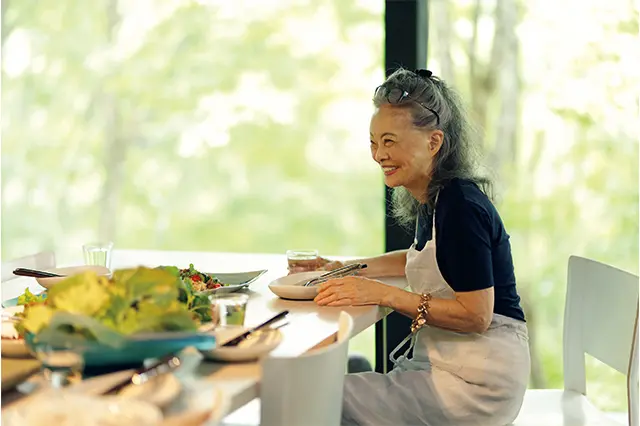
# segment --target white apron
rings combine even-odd
[[[468,426],[502,426],[511,423],[516,417],[520,409],[530,374],[530,359],[526,323],[494,313],[489,329],[483,333],[460,333],[426,325],[412,338],[410,334],[389,356],[395,367],[388,375],[372,372],[349,374],[345,377],[342,423],[374,426],[391,425]],[[405,272],[411,291],[417,293],[431,293],[434,298],[454,298],[456,294],[441,275],[436,258],[435,216],[432,237],[421,251],[416,250],[416,240],[408,252]],[[406,358],[411,348],[396,359],[397,350],[411,337],[414,358]]]

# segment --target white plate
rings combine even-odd
[[[2,338],[1,343],[1,355],[12,358],[28,358],[32,356],[25,343],[24,339],[8,339]],[[3,319],[1,332],[2,336],[19,336],[12,321],[4,321]],[[24,307],[22,306],[16,306],[18,307],[3,308],[1,312],[5,315],[14,315],[23,311]]]
[[[39,396],[35,396],[24,403],[3,411],[2,421],[3,425],[12,426],[47,426],[51,424],[70,426],[121,426],[158,425],[162,420],[163,416],[159,409],[148,403],[132,399],[113,397],[95,397],[75,394],[70,392],[55,394],[44,392]]]
[[[36,282],[47,289],[70,276],[88,271],[93,271],[102,276],[108,276],[112,273],[109,269],[103,266],[93,265],[81,265],[83,266],[67,267],[46,269],[46,272],[51,272],[65,276],[61,277],[41,278],[36,278]]]
[[[245,339],[236,346],[227,347],[221,346],[209,351],[201,351],[205,358],[217,361],[240,362],[252,361],[260,358],[266,355],[276,348],[282,340],[282,333],[277,329],[266,328],[251,334],[249,338]]]
[[[231,404],[229,395],[210,381],[206,379],[193,379],[186,382],[184,395],[180,399],[179,403],[175,404],[167,410],[164,422],[163,421],[162,426],[173,426],[196,425],[216,426],[221,423],[222,419],[228,414]]]
[[[180,381],[172,373],[168,373],[153,377],[149,380],[141,385],[130,385],[121,390],[118,395],[126,398],[130,398],[148,402],[158,407],[163,408],[167,406],[178,397],[182,388]]]
[[[313,300],[316,296],[318,291],[316,286],[304,287],[302,284],[327,272],[325,271],[312,271],[288,275],[275,280],[269,284],[269,289],[275,294],[281,298],[285,299],[300,300]]]

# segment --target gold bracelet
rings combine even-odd
[[[432,298],[431,293],[422,293],[421,296],[420,304],[418,305],[417,314],[411,325],[411,332],[414,333],[416,332],[426,324],[427,320],[428,311],[430,307],[429,302]]]

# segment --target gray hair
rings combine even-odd
[[[386,104],[401,108],[407,108],[411,113],[413,124],[416,128],[428,130],[441,129],[444,135],[442,146],[434,158],[431,177],[428,185],[425,189],[426,205],[431,209],[435,209],[435,198],[438,192],[452,180],[458,178],[474,182],[487,196],[492,197],[492,184],[489,178],[479,172],[479,150],[477,146],[481,139],[474,137],[475,132],[466,114],[462,101],[456,92],[440,79],[423,70],[420,75],[415,72],[400,68],[390,75],[380,87],[385,90],[376,90],[373,101],[376,108]],[[419,211],[420,203],[405,187],[396,187],[392,193],[392,211],[394,217],[400,225],[410,229],[414,224]],[[396,99],[388,94],[394,92],[408,94],[401,99]]]

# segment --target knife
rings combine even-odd
[[[162,358],[157,362],[147,367],[142,367],[134,371],[132,375],[120,381],[103,392],[104,395],[110,394],[114,394],[131,384],[136,385],[140,385],[148,381],[150,378],[167,372],[173,370],[181,365],[180,359],[173,353]]]
[[[229,347],[238,345],[242,341],[246,339],[249,335],[257,331],[262,328],[267,326],[283,318],[290,313],[286,310],[281,312],[264,322],[257,326],[252,328],[233,339],[220,346],[225,347]]]

